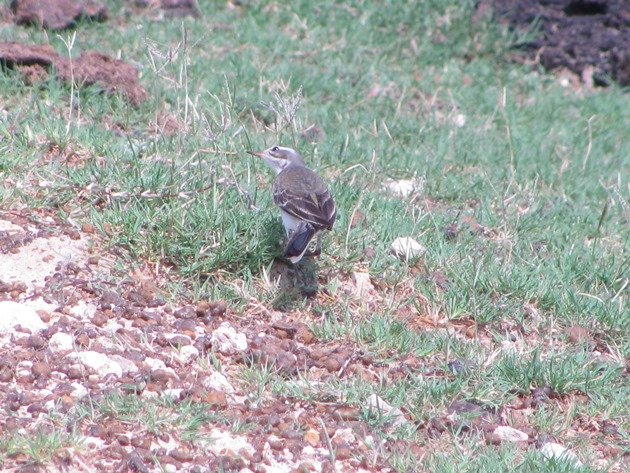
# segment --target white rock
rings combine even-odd
[[[89,303],[84,302],[86,301],[80,300],[78,304],[69,309],[69,313],[80,319],[85,320],[91,319],[95,315],[97,308],[95,304]]]
[[[99,437],[95,437],[87,436],[89,437],[84,437],[81,439],[81,443],[89,449],[100,449],[105,446],[105,441]]]
[[[387,403],[381,398],[375,394],[373,394],[366,400],[367,408],[370,410],[380,412],[380,416],[386,417],[387,423],[394,429],[398,428],[408,423],[400,409],[394,408]]]
[[[353,296],[357,299],[363,299],[376,289],[374,287],[371,281],[369,272],[353,272],[352,274],[354,285],[353,292]]]
[[[181,398],[181,394],[184,390],[181,388],[173,388],[169,389],[166,389],[160,392],[161,397],[166,398],[171,398],[175,400],[177,400]]]
[[[93,351],[86,351],[82,352],[74,352],[66,355],[70,360],[79,362],[87,368],[91,369],[97,373],[102,378],[109,374],[113,374],[118,377],[122,377],[123,371],[121,366],[116,362],[105,354]]]
[[[404,199],[408,198],[417,192],[422,192],[424,185],[423,179],[418,179],[410,180],[406,179],[400,180],[387,179],[383,185],[383,189],[389,194],[394,197]]]
[[[528,434],[521,431],[508,426],[499,426],[495,428],[493,434],[503,441],[516,442],[523,441],[527,441],[529,438]]]
[[[465,115],[460,113],[460,114],[455,115],[452,119],[452,123],[456,126],[460,128],[466,125],[466,117]]]
[[[352,444],[356,441],[356,437],[353,432],[352,428],[343,428],[337,430],[333,436],[331,440],[337,439],[338,442],[344,442],[342,443]]]
[[[224,375],[222,373],[215,371],[209,376],[203,380],[202,384],[205,389],[210,390],[214,390],[223,392],[227,394],[232,394],[235,392],[234,388]]]
[[[31,374],[31,370],[33,363],[28,360],[24,360],[17,363],[15,369],[15,374],[17,378],[19,378],[24,376],[28,376]]]
[[[243,352],[247,349],[248,346],[246,336],[242,333],[238,333],[228,322],[224,322],[211,334],[211,342],[214,350],[227,355]]]
[[[144,363],[148,365],[152,371],[162,370],[168,373],[172,379],[179,379],[179,377],[173,368],[167,367],[163,361],[161,360],[149,357],[144,358]]]
[[[177,337],[179,338],[183,338],[187,340],[189,344],[193,342],[192,341],[191,338],[187,335],[179,334],[164,334],[164,336],[167,341],[171,341],[173,339]]]
[[[165,464],[163,467],[165,472],[168,473],[176,473],[178,470],[177,466],[170,464]]]
[[[186,345],[181,347],[179,353],[182,359],[185,363],[189,363],[198,358],[199,356],[199,350],[192,345]]]
[[[228,432],[215,428],[211,430],[209,438],[208,450],[217,455],[241,456],[240,452],[244,452],[248,456],[255,454],[255,448],[243,437],[233,435],[229,432]]]
[[[136,374],[139,370],[136,364],[131,360],[123,356],[116,354],[110,356],[110,358],[120,365],[122,369],[124,374]]]
[[[35,309],[25,304],[21,304],[13,301],[2,301],[0,304],[0,334],[9,334],[14,332],[16,327],[20,326],[33,332],[46,328],[46,324],[40,318]]]
[[[74,350],[73,338],[71,335],[63,332],[57,332],[50,337],[49,343],[49,347],[52,353],[56,354],[68,352]]]
[[[395,239],[390,248],[393,254],[397,256],[399,259],[406,260],[413,258],[418,257],[422,255],[426,252],[426,248],[412,238],[408,237],[400,237]]]
[[[87,388],[80,383],[76,382],[72,382],[71,385],[73,389],[71,393],[70,394],[71,397],[75,399],[81,399],[89,394]]]
[[[541,454],[548,459],[552,459],[562,461],[571,464],[575,467],[581,467],[582,463],[574,452],[573,452],[560,444],[553,442],[547,442],[540,448]]]
[[[144,363],[151,368],[152,371],[159,370],[164,370],[167,368],[163,361],[161,360],[149,357],[144,358]]]

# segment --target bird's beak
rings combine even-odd
[[[246,152],[249,154],[258,157],[263,157],[263,152],[249,151]]]

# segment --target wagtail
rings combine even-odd
[[[332,230],[336,217],[336,207],[326,185],[319,176],[305,166],[303,159],[297,151],[286,147],[274,146],[261,152],[248,151],[249,154],[262,158],[275,172],[277,176],[273,185],[273,201],[280,209],[282,218],[288,241],[284,255],[288,259],[294,264],[300,261],[304,255],[315,256],[321,254],[322,234],[324,230]],[[314,251],[307,253],[307,249],[313,237],[317,237],[316,247]]]

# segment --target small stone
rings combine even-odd
[[[375,289],[371,281],[370,274],[367,272],[353,272],[352,277],[354,285],[353,292],[353,297],[358,300],[365,299],[370,293],[374,292]]]
[[[99,327],[101,327],[107,323],[108,319],[108,317],[102,312],[97,312],[91,319],[93,324]]]
[[[393,430],[406,424],[407,422],[404,415],[400,409],[394,408],[387,403],[381,398],[375,394],[372,394],[366,401],[367,410],[379,412],[381,416],[387,416],[388,420],[387,422]]]
[[[96,265],[99,263],[100,259],[101,258],[97,255],[93,255],[88,257],[88,264],[92,265]]]
[[[210,405],[213,406],[222,408],[227,406],[227,398],[225,393],[221,391],[211,391],[205,396],[204,401]]]
[[[568,463],[577,468],[581,467],[582,463],[574,452],[573,452],[560,444],[553,442],[547,442],[542,446],[540,450],[542,455],[548,459],[552,460],[551,459]]]
[[[352,458],[353,454],[352,455],[352,450],[347,446],[341,446],[336,449],[335,454],[335,458],[338,460],[346,460]]]
[[[231,355],[243,352],[247,350],[247,340],[245,334],[236,332],[236,331],[228,322],[224,322],[211,334],[211,342],[213,347],[216,351],[226,355]]]
[[[466,125],[466,117],[465,115],[460,113],[461,114],[457,114],[452,118],[452,122],[456,127],[460,128]]]
[[[182,358],[185,363],[189,363],[198,358],[199,356],[199,350],[192,345],[186,345],[182,346],[179,352]]]
[[[33,376],[38,377],[48,377],[52,371],[50,366],[48,363],[42,362],[37,362],[32,365],[31,370]]]
[[[194,456],[191,452],[187,452],[180,449],[174,449],[169,452],[169,455],[176,460],[183,463],[187,462],[191,462],[194,460]]]
[[[314,429],[309,429],[304,435],[304,440],[309,444],[314,447],[318,445],[320,442],[320,436],[318,431]]]
[[[315,339],[313,332],[305,325],[301,325],[298,329],[296,333],[295,339],[300,342],[307,345],[313,343]]]
[[[28,347],[36,349],[38,349],[42,348],[46,346],[46,340],[41,336],[37,334],[28,337],[27,343]]]
[[[344,443],[347,444],[353,444],[356,440],[356,436],[351,428],[341,428],[336,431],[331,440],[334,445],[340,445]]]
[[[236,457],[246,455],[250,456],[255,454],[256,450],[248,441],[246,437],[238,436],[233,434],[228,431],[223,431],[217,428],[213,428],[209,435],[208,450],[216,455],[228,455]]]
[[[493,433],[499,440],[509,442],[524,442],[529,440],[529,436],[526,433],[508,426],[497,426],[493,432]]]
[[[390,195],[402,199],[407,199],[415,193],[422,191],[424,182],[420,179],[408,180],[407,179],[399,180],[387,179],[383,185],[384,190]]]
[[[340,406],[334,410],[333,414],[333,418],[337,420],[344,421],[354,421],[358,420],[360,414],[359,410],[355,407],[351,406]]]
[[[406,260],[422,256],[426,252],[426,248],[412,238],[408,237],[400,237],[395,239],[390,248],[393,254],[399,258],[399,259]]]
[[[95,228],[92,224],[86,223],[81,226],[81,230],[83,233],[90,234],[94,234],[95,232]]]
[[[86,367],[93,370],[102,378],[109,374],[113,374],[120,378],[122,377],[123,371],[120,365],[106,355],[95,351],[86,351],[82,352],[76,352],[68,354],[66,357],[72,361],[76,361],[82,364]]]
[[[567,337],[570,342],[575,344],[580,343],[587,342],[590,338],[590,334],[589,330],[583,327],[579,326],[570,326],[566,331]]]
[[[46,328],[46,324],[42,320],[35,309],[27,305],[11,301],[0,301],[0,334],[8,334],[13,333],[18,326],[28,330],[33,333]]]
[[[92,319],[95,314],[97,309],[96,305],[91,303],[87,303],[81,299],[76,305],[69,309],[69,313],[80,319],[85,320]]]
[[[216,371],[212,373],[208,377],[204,379],[202,384],[205,389],[222,391],[229,394],[233,394],[235,390],[231,383],[227,379],[222,373]]]

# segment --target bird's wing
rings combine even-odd
[[[311,192],[307,193],[285,188],[279,189],[275,188],[273,197],[274,203],[279,206],[282,210],[293,216],[310,223],[318,230],[323,229],[331,230],[336,218],[336,208],[333,200],[328,190],[324,190],[320,192]]]

